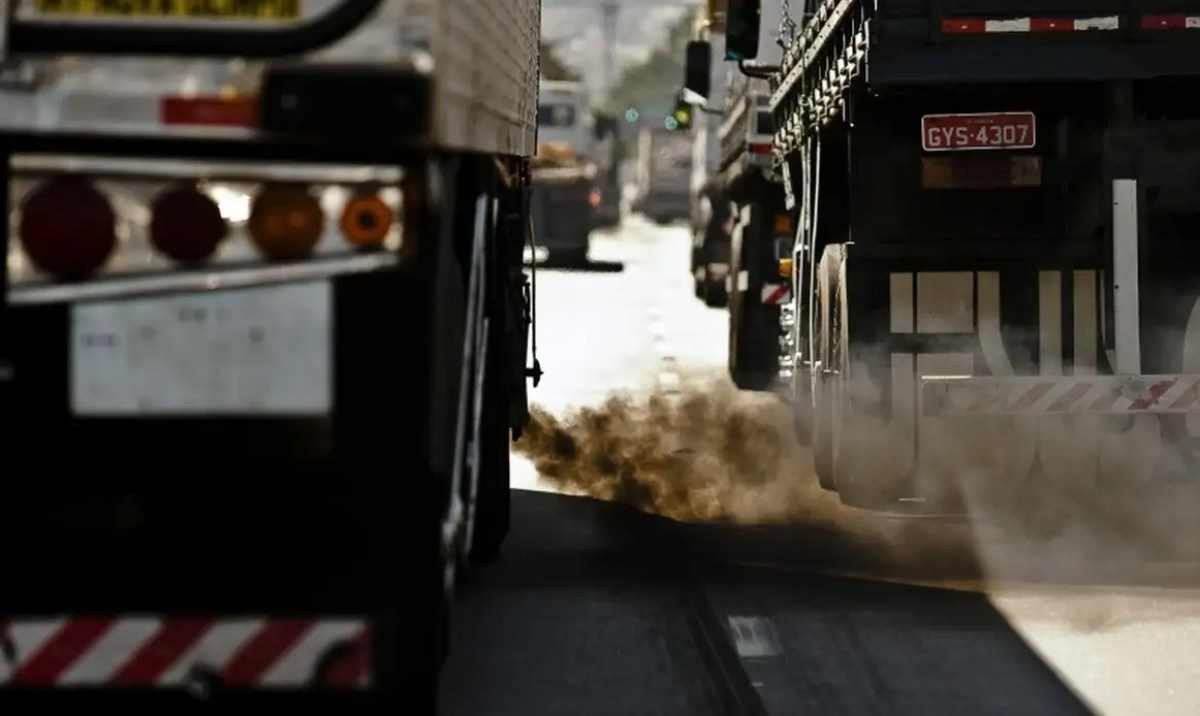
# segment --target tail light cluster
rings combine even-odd
[[[248,215],[226,206],[230,192],[226,186],[208,182],[179,180],[155,191],[134,214],[139,217],[145,245],[167,262],[162,268],[186,268],[208,264],[224,253],[241,254],[247,260],[292,261],[339,250],[329,234],[338,232],[342,252],[397,248],[401,238],[396,216],[402,205],[401,191],[370,185],[356,186],[269,182],[246,185],[241,194],[249,203]],[[96,182],[81,174],[62,174],[38,182],[16,203],[17,219],[12,223],[25,258],[39,271],[59,280],[79,281],[109,269],[131,233],[120,207],[129,203],[101,190],[107,182]],[[235,233],[255,250],[223,251]],[[339,217],[336,222],[327,222],[327,216]]]
[[[89,276],[106,262],[117,244],[115,214],[106,197],[87,182],[77,177],[62,177],[47,182],[32,192],[22,204],[19,236],[22,247],[32,262],[44,271],[63,278],[74,279]]]

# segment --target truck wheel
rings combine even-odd
[[[795,386],[793,390],[792,409],[793,425],[795,437],[798,443],[803,446],[811,446],[813,442],[813,409],[811,393],[811,388],[805,387],[800,390],[804,392],[798,392]],[[808,376],[799,377],[807,382]],[[821,484],[824,489],[834,489]]]
[[[710,278],[711,274],[706,271],[703,286],[703,296],[705,305],[711,308],[726,308],[729,304],[729,297],[724,278],[716,279]]]
[[[826,490],[836,491],[834,439],[835,428],[833,375],[830,371],[835,359],[833,334],[834,324],[834,310],[832,304],[838,294],[838,277],[842,254],[840,245],[832,245],[825,248],[817,273],[817,333],[816,340],[818,365],[813,368],[817,373],[814,382],[814,407],[812,439],[814,466],[819,485]]]
[[[480,472],[470,557],[473,562],[484,563],[497,559],[509,530],[511,502],[509,459],[510,440],[509,417],[509,392],[505,377],[509,376],[503,332],[496,326],[489,333],[489,348],[480,429]]]
[[[739,389],[751,391],[769,391],[776,382],[778,369],[778,317],[759,300],[758,287],[761,280],[756,269],[758,256],[751,244],[757,238],[750,231],[746,221],[736,232],[739,238],[734,241],[731,253],[728,302],[729,312],[729,353],[728,358],[731,378]]]
[[[813,387],[813,369],[797,362],[793,365],[789,396],[791,405],[795,438],[800,445],[812,447],[813,443],[814,400]],[[800,349],[805,360],[811,362],[811,347],[800,342],[807,339],[807,330],[801,325],[806,314],[803,304],[803,297],[794,294],[792,301],[796,323],[792,330],[793,339],[791,360],[795,362],[797,349]]]

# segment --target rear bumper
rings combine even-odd
[[[1058,378],[1021,377],[1011,378],[928,377],[921,380],[922,415],[927,418],[963,416],[1038,415],[1133,415],[1141,414],[1180,415],[1200,412],[1200,375],[1140,375],[1136,376],[1106,376]]]
[[[551,250],[582,250],[588,247],[590,233],[595,225],[594,212],[589,202],[592,185],[590,181],[576,181],[560,183],[537,183],[536,178],[531,193],[531,209],[538,245]]]
[[[66,688],[185,691],[201,697],[221,689],[280,691],[310,689],[350,692],[368,689],[371,683],[370,623],[361,618],[290,617],[286,618],[146,615],[130,616],[94,615],[44,618],[10,618],[0,629],[0,641],[7,655],[0,670],[0,689],[39,690]]]

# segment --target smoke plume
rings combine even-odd
[[[781,522],[809,517],[818,498],[806,453],[793,439],[788,408],[773,397],[738,396],[732,388],[718,385],[679,396],[656,394],[639,403],[627,396],[613,396],[600,406],[581,408],[560,418],[536,407],[526,436],[515,445],[534,462],[541,476],[562,491],[581,493],[684,521]]]
[[[921,518],[848,507],[836,495],[819,489],[808,449],[795,441],[790,406],[773,396],[742,393],[720,382],[674,395],[655,394],[641,400],[620,394],[595,407],[585,407],[557,416],[537,407],[525,436],[514,446],[534,463],[542,479],[559,491],[620,503],[683,522],[754,525],[770,531],[754,531],[766,547],[760,554],[740,554],[738,559],[789,559],[819,570],[946,582],[958,580],[1068,582],[1200,583],[1200,528],[1195,517],[1199,508],[1196,484],[1139,484],[1124,490],[1086,478],[1084,469],[1055,477],[1043,472],[1019,479],[1001,479],[980,469],[997,450],[987,439],[958,440],[946,435],[953,449],[943,450],[932,472],[954,482],[964,498],[963,513]],[[1051,440],[1073,445],[1081,440],[1077,430]]]

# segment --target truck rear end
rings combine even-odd
[[[584,84],[578,82],[556,81],[542,83],[539,101],[539,145],[533,168],[532,212],[538,244],[546,249],[554,263],[570,265],[582,264],[587,261],[596,210],[602,199],[600,195],[598,165],[593,153],[595,147],[594,120]]]
[[[721,169],[726,191],[737,209],[729,248],[730,329],[728,358],[730,374],[738,388],[750,390],[769,390],[777,386],[780,308],[791,300],[791,288],[779,273],[778,259],[782,252],[789,253],[793,232],[792,218],[784,204],[784,194],[773,153],[773,118],[769,108],[770,88],[766,79],[745,77],[735,73],[728,91],[729,97],[721,130]]]
[[[172,713],[204,700],[432,708],[456,568],[496,552],[507,528],[508,437],[524,420],[525,289],[520,268],[527,221],[528,165],[535,139],[539,5],[535,0],[111,4],[36,1],[11,4],[0,93],[0,178],[10,219],[0,224],[0,256],[0,444],[6,462],[4,540],[22,547],[5,556],[5,594],[0,612],[0,705],[151,703]]]
[[[636,209],[655,222],[664,224],[689,217],[691,208],[689,189],[692,175],[693,147],[691,136],[687,131],[676,129],[643,130],[639,138],[639,170]]]
[[[1194,390],[1200,352],[1200,257],[1188,237],[1200,200],[1200,104],[1200,3],[1178,2],[807,2],[810,22],[785,31],[785,65],[772,84],[777,143],[799,218],[793,263],[797,301],[787,315],[782,360],[798,404],[809,407],[800,433],[812,440],[818,476],[849,501],[873,504],[962,498],[962,475],[991,488],[1062,481],[1126,492],[1172,480],[1194,480],[1197,441]]]

